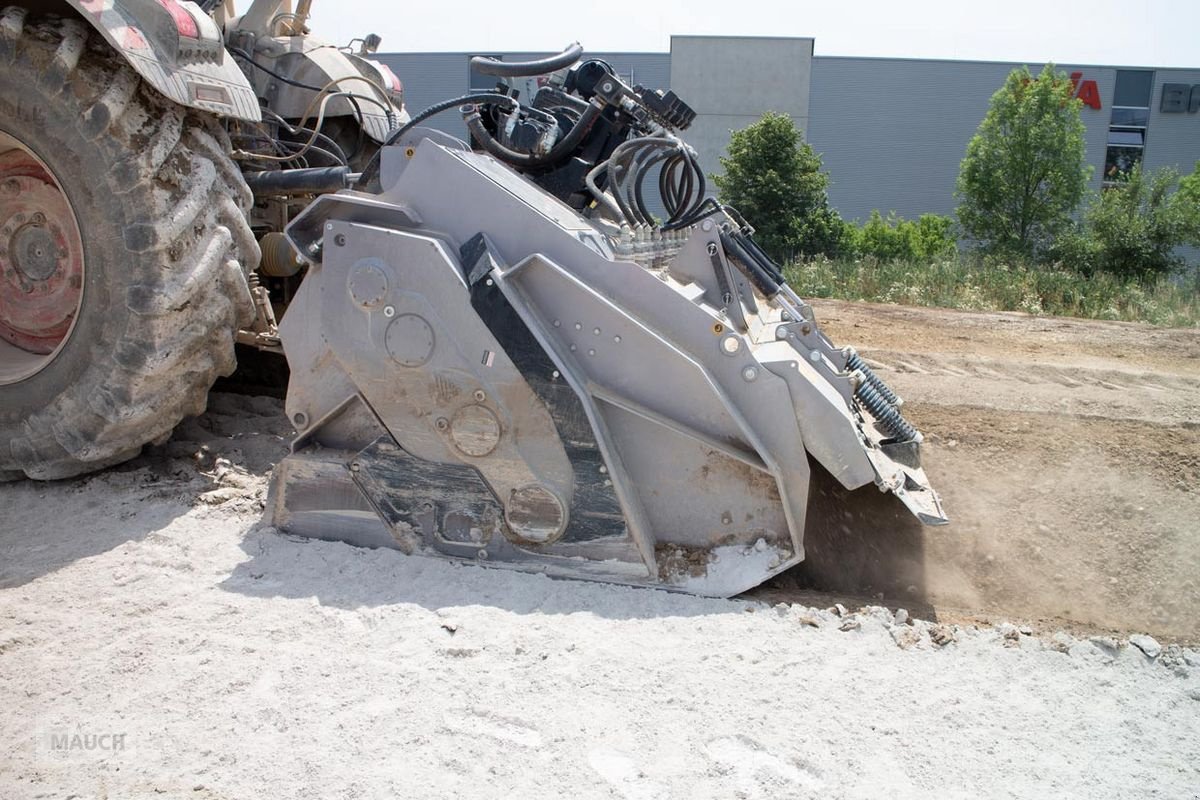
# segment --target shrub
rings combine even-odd
[[[907,260],[926,260],[938,258],[954,252],[956,244],[952,231],[952,220],[948,217],[932,214],[923,214],[915,221],[903,219],[892,212],[885,218],[875,209],[861,228],[850,225],[848,251],[861,256],[872,257],[883,261],[900,259]]]
[[[1087,275],[1103,272],[1129,277],[1143,277],[1165,275],[1179,270],[1185,263],[1176,251],[1181,245],[1200,242],[1200,204],[1190,196],[1193,186],[1185,182],[1181,191],[1174,191],[1179,174],[1168,167],[1145,174],[1139,164],[1120,183],[1107,188],[1092,200],[1079,226],[1058,238],[1051,255],[1068,267]]]

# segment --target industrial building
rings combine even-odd
[[[954,185],[966,146],[986,112],[990,97],[1019,63],[971,61],[814,56],[812,38],[672,36],[670,53],[590,53],[607,61],[630,83],[675,90],[699,115],[686,137],[697,149],[707,173],[718,173],[730,131],[747,126],[767,110],[790,114],[820,155],[831,178],[830,202],[846,219],[865,219],[873,209],[914,217],[927,212],[951,214],[955,206]],[[1189,173],[1200,158],[1200,69],[1058,64],[1073,80],[1087,130],[1087,161],[1094,167],[1093,186],[1098,189],[1107,176],[1140,160],[1149,169],[1168,165]],[[472,53],[380,54],[405,84],[405,102],[413,112],[480,87],[467,66]],[[451,111],[430,123],[457,136],[466,135],[460,120]],[[545,53],[485,53],[522,61]],[[1035,74],[1043,65],[1029,63]]]

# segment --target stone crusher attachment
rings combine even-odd
[[[838,349],[821,333],[810,306],[790,290],[737,214],[683,184],[702,180],[693,153],[675,134],[691,111],[672,95],[625,87],[623,104],[609,72],[581,91],[583,63],[543,89],[582,97],[581,126],[594,107],[614,141],[584,157],[590,138],[570,128],[529,145],[544,157],[574,136],[572,164],[532,167],[506,155],[520,152],[511,132],[544,116],[502,99],[491,110],[467,103],[463,112],[479,153],[450,136],[411,126],[382,151],[381,170],[358,181],[374,191],[346,191],[319,197],[287,230],[309,271],[279,328],[291,372],[286,409],[299,435],[273,476],[268,515],[280,531],[552,575],[726,596],[742,592],[801,561],[813,462],[849,489],[875,483],[928,525],[947,522],[919,461],[920,434],[899,415],[900,401],[850,348]],[[663,223],[643,195],[641,180],[655,166],[676,172],[661,181]],[[568,168],[581,180],[562,180]]]

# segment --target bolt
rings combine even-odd
[[[753,366],[747,366],[742,371],[742,376],[745,381],[750,382],[755,380],[757,376],[757,369]]]
[[[557,328],[562,326],[561,325],[561,321],[557,319],[556,318],[553,322],[553,326]]]
[[[782,326],[776,328],[776,338],[779,340],[783,340],[788,338],[788,332],[786,328]]]
[[[350,469],[352,472],[356,472],[360,471],[360,466],[359,462],[352,462],[350,465]]]
[[[717,254],[717,247],[715,243],[710,242],[707,247],[707,251],[710,256]]]
[[[821,358],[821,354],[818,350],[814,350],[810,352],[809,358],[812,362],[816,363],[820,362]]]
[[[481,403],[486,400],[486,393],[482,390],[475,390],[473,395],[475,400]]]
[[[334,241],[337,246],[344,246],[346,242],[346,238],[344,234],[338,234],[334,237]]]
[[[808,324],[804,324],[801,328],[801,334],[805,336],[809,335],[812,331],[812,327]]]
[[[477,552],[477,557],[482,560],[486,560],[488,558],[488,554],[486,550],[482,549]]]
[[[31,222],[36,225],[41,225],[45,223],[46,219],[43,213],[38,212],[33,214],[31,218]]]
[[[701,229],[706,232],[711,231],[713,227],[713,222],[709,219],[705,219],[701,225]]]
[[[581,323],[576,322],[574,328],[578,331],[582,329],[582,327]]]
[[[445,417],[440,417],[436,419],[435,424],[436,429],[440,431],[446,431],[449,427],[449,422]]]
[[[589,349],[588,351],[588,355],[591,356],[595,356],[596,352],[595,349]]]
[[[394,316],[396,312],[394,307],[390,305],[384,307],[383,312],[385,317],[390,318]]]
[[[615,335],[612,340],[616,343],[620,343],[621,339],[620,335]]]
[[[601,330],[599,327],[595,327],[597,328],[594,328],[593,333],[594,335],[598,336],[601,334]]]
[[[602,86],[602,90],[607,93],[613,91],[613,84],[610,82],[605,82]]]

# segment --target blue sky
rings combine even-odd
[[[379,2],[375,0],[315,0],[312,27],[319,37],[339,44],[372,31],[383,36],[383,51],[422,52],[428,51],[553,50],[577,39],[591,50],[666,52],[671,34],[812,36],[818,55],[876,56],[1188,67],[1200,67],[1200,0],[1102,0],[974,2],[967,0],[857,2],[853,0],[776,2],[732,0],[609,0],[603,3],[517,2]],[[247,0],[238,0],[239,10],[248,6]]]

